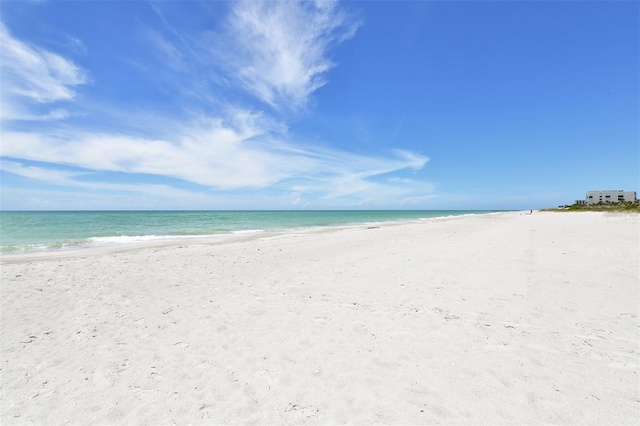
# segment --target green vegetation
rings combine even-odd
[[[610,212],[633,213],[640,213],[640,199],[635,201],[613,202],[608,201],[606,202],[599,202],[595,204],[585,205],[587,204],[582,204],[564,205],[557,208],[544,209],[541,211],[603,211]]]

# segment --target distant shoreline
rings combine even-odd
[[[153,236],[155,238],[135,237],[125,237],[118,243],[118,238],[114,238],[112,243],[92,244],[87,243],[74,245],[56,249],[46,249],[23,252],[0,253],[0,264],[21,263],[37,260],[59,260],[87,256],[123,253],[151,249],[161,249],[185,246],[202,246],[237,243],[250,240],[318,233],[327,233],[353,229],[367,229],[397,226],[408,224],[416,224],[427,221],[434,221],[457,220],[478,215],[522,214],[526,212],[504,211],[488,211],[483,212],[409,219],[401,219],[382,221],[372,221],[334,225],[312,226],[274,230],[255,230],[251,232],[239,231],[231,233],[223,233],[211,235],[193,235],[181,236],[177,235]]]
[[[197,243],[233,239],[251,234],[298,232],[329,227],[357,226],[370,223],[400,222],[441,217],[457,217],[473,214],[486,214],[499,212],[483,210],[378,210],[295,211],[257,210],[253,211],[110,211],[0,212],[2,223],[2,233],[0,237],[0,250],[3,255],[72,251],[90,248],[122,246],[141,246],[157,244],[167,245],[188,243]]]

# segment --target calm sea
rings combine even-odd
[[[62,212],[40,211],[0,211],[0,253],[5,254],[70,249],[83,247],[122,244],[152,240],[194,238],[209,236],[221,236],[240,233],[281,232],[310,228],[420,219],[439,217],[489,213],[490,211],[433,210],[429,211],[383,211],[66,211]]]

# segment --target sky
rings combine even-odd
[[[573,203],[589,190],[618,189],[640,191],[640,2],[636,1],[514,1],[179,1],[0,1],[0,208],[4,210],[271,209],[535,209]]]

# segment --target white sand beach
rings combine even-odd
[[[1,268],[1,424],[13,424],[636,424],[640,421],[639,224],[638,215],[594,213],[520,213],[516,212],[304,233],[261,236],[220,243],[144,247],[118,252],[103,250],[67,252],[49,256],[22,255],[4,256]]]

